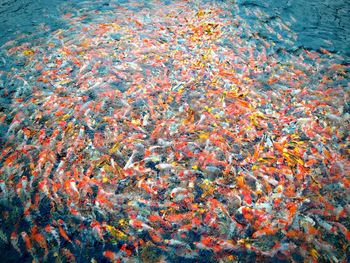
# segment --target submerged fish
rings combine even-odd
[[[296,41],[289,25],[280,19],[275,23],[266,23],[264,12],[257,7],[246,9],[238,3],[183,1],[131,1],[117,4],[86,1],[77,4],[76,10],[61,15],[67,26],[52,31],[47,37],[39,37],[39,32],[9,42],[0,48],[0,56],[6,71],[1,71],[0,85],[5,87],[2,97],[11,98],[11,106],[1,109],[0,190],[1,220],[0,239],[21,256],[42,262],[157,261],[277,261],[346,261],[349,237],[348,212],[350,179],[348,121],[348,66],[339,63],[339,56],[326,50],[293,52],[285,47]],[[257,18],[253,25],[238,14],[242,11]]]

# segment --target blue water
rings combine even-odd
[[[337,1],[327,0],[323,1],[319,0],[312,0],[308,1],[298,0],[264,1],[254,0],[238,0],[237,2],[242,6],[249,8],[259,7],[270,16],[265,19],[272,21],[280,19],[290,24],[293,31],[297,33],[298,37],[296,45],[316,50],[321,47],[331,50],[335,52],[339,52],[348,56],[350,55],[350,21],[349,17],[350,11],[350,0],[344,0]],[[250,19],[253,23],[254,18]]]
[[[241,14],[252,26],[256,21],[256,16],[245,15],[244,10],[258,8],[264,11],[268,16],[263,18],[267,22],[272,24],[280,20],[290,24],[292,30],[297,34],[298,38],[294,45],[305,48],[317,50],[321,47],[337,53],[350,57],[350,0],[339,0],[335,1],[329,0],[313,0],[309,1],[299,0],[264,1],[258,0],[235,0],[241,8]],[[28,34],[37,33],[36,27],[42,24],[48,25],[52,31],[65,25],[60,18],[60,14],[70,10],[74,10],[81,1],[53,0],[49,1],[41,0],[34,1],[30,0],[2,0],[0,3],[0,45],[4,43],[18,34],[23,33]],[[122,3],[128,1],[122,0],[116,1],[94,1],[92,5],[96,8],[108,8],[109,3]]]

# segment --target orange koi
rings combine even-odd
[[[302,231],[298,230],[290,230],[286,233],[286,237],[291,238],[300,238],[305,234]]]
[[[33,240],[37,242],[41,248],[45,250],[45,255],[46,257],[49,253],[48,246],[45,238],[44,235],[36,232],[37,233],[33,233]]]
[[[233,77],[237,75],[233,72],[227,71],[226,71],[222,69],[220,69],[218,75],[224,77]]]
[[[311,52],[307,50],[304,50],[304,51],[308,57],[312,60],[314,60],[319,57],[316,52]]]
[[[157,215],[153,215],[151,214],[148,218],[149,221],[152,222],[162,221],[163,220],[161,216]]]
[[[240,99],[236,99],[236,103],[240,106],[241,106],[245,108],[249,108],[250,110],[251,106],[251,105],[248,101]]]
[[[136,19],[133,20],[138,27],[142,27],[142,23],[140,22]]]
[[[128,245],[125,244],[119,249],[124,252],[127,257],[130,257],[133,253],[132,249],[129,248]]]
[[[22,239],[24,240],[27,251],[31,254],[33,254],[34,250],[33,252],[33,246],[30,238],[27,233],[23,231],[24,232],[21,232]]]
[[[192,213],[190,212],[186,213],[180,214],[170,214],[165,216],[165,218],[167,221],[174,222],[179,222],[185,219],[193,218],[192,217]]]
[[[163,238],[158,233],[154,231],[149,231],[149,234],[151,238],[153,241],[153,242],[158,243],[159,243],[163,242]]]
[[[295,202],[291,202],[286,205],[289,211],[290,215],[290,217],[293,217],[295,214],[298,208],[297,204],[293,203]]]
[[[273,228],[268,227],[264,228],[253,233],[252,237],[255,238],[256,238],[267,235],[272,235],[278,232],[279,230],[279,228]]]
[[[311,235],[317,235],[321,232],[319,230],[314,227],[310,225],[308,228],[308,234]]]
[[[103,252],[103,256],[104,256],[110,260],[111,262],[115,263],[119,262],[117,263],[121,262],[118,255],[116,255],[118,254],[110,250],[107,250]]]
[[[64,229],[63,228],[62,226],[58,225],[59,232],[62,237],[67,241],[71,243],[72,242],[71,240]]]
[[[243,207],[242,209],[242,213],[244,217],[247,221],[252,221],[254,217],[253,212],[253,210],[248,207]]]
[[[145,230],[153,230],[153,228],[141,221],[136,219],[131,219],[129,222],[129,223],[133,228],[137,228]]]

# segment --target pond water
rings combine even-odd
[[[298,34],[298,40],[295,44],[303,47],[317,50],[321,47],[326,48],[332,51],[339,52],[348,56],[350,55],[350,21],[349,17],[350,9],[350,3],[348,0],[334,1],[329,0],[325,1],[317,0],[308,1],[298,0],[266,1],[250,0],[236,0],[238,6],[247,8],[256,7],[260,8],[268,15],[267,19],[279,18],[291,24],[291,28]],[[14,34],[23,33],[33,33],[36,26],[42,23],[48,24],[53,29],[60,27],[63,23],[60,18],[60,14],[64,8],[73,8],[78,1],[51,0],[49,5],[47,1],[41,0],[36,1],[20,0],[11,1],[9,0],[2,0],[0,6],[0,44],[11,38]],[[251,24],[258,18],[254,16],[244,16]],[[102,5],[108,2],[103,2],[97,1]]]
[[[0,262],[350,262],[350,132],[349,1],[243,1],[196,0],[108,1],[50,1],[0,0]]]
[[[350,20],[348,15],[350,12],[350,8],[349,1],[321,1],[315,0],[311,1],[293,0],[271,1],[256,1],[252,0],[248,1],[243,0],[241,1],[236,1],[242,6],[249,7],[256,6],[267,12],[271,18],[279,18],[291,24],[291,28],[297,33],[298,39],[295,44],[303,47],[317,50],[321,47],[334,51],[338,51],[349,56],[350,48],[349,40],[350,32]]]

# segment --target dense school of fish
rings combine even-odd
[[[80,9],[62,16],[68,26],[43,37],[21,36],[3,45],[0,51],[1,100],[12,100],[0,113],[1,130],[0,175],[0,244],[25,259],[36,262],[270,262],[350,262],[350,146],[349,141],[350,103],[349,69],[340,55],[322,49],[317,52],[293,47],[295,36],[287,24],[277,18],[267,21],[265,14],[255,7],[240,9],[236,4],[211,1],[201,4],[191,1],[132,1],[122,4],[110,4],[103,9],[95,9],[90,2],[82,3]],[[239,11],[256,15],[256,23],[252,26],[239,16]],[[42,24],[40,33],[50,29]]]

